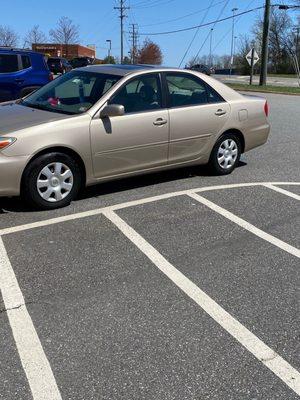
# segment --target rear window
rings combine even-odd
[[[23,69],[26,69],[31,67],[31,62],[30,57],[26,55],[22,55],[21,57],[22,59],[22,63]]]
[[[19,70],[18,63],[18,59],[17,55],[4,54],[0,54],[0,73],[6,73],[15,72]]]

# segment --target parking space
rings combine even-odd
[[[20,357],[24,371],[20,370],[19,358],[10,358],[11,368],[7,371],[5,399],[13,399],[15,386],[24,388],[24,399],[29,385],[34,399],[57,399],[110,399],[114,398],[135,399],[296,399],[300,393],[299,328],[299,241],[298,200],[296,192],[286,191],[298,185],[233,184],[182,190],[72,214],[6,228],[0,231],[4,246],[1,253],[1,288],[5,309],[10,308],[4,330],[9,343],[17,342],[11,351]],[[20,371],[18,383],[11,382],[13,368]],[[28,352],[32,337],[36,344],[35,352]],[[16,333],[16,328],[21,326],[26,339]]]
[[[224,177],[211,177],[203,168],[191,168],[106,183],[86,190],[79,199],[66,208],[49,212],[31,212],[19,199],[0,199],[0,400],[97,400],[101,399],[148,400],[152,399],[169,400],[299,400],[300,389],[299,328],[299,195],[299,99],[292,96],[266,95],[271,106],[272,133],[268,144],[254,152],[247,153],[234,173]]]

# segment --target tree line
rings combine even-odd
[[[72,20],[67,17],[61,17],[58,21],[56,28],[49,31],[49,40],[43,31],[41,31],[39,25],[32,26],[34,27],[29,30],[23,39],[23,48],[31,48],[33,43],[45,43],[50,40],[51,42],[65,45],[67,50],[68,45],[79,43],[79,26],[74,24]],[[134,48],[130,53],[130,57],[125,57],[123,61],[125,63],[131,63],[134,58],[135,63],[148,64],[161,64],[163,60],[162,52],[159,46],[155,43],[148,39],[146,39],[140,49]],[[0,46],[16,47],[21,40],[16,32],[9,26],[0,26]],[[116,63],[121,61],[117,57],[109,56],[102,61],[105,63]]]
[[[300,62],[300,17],[294,19],[285,11],[274,8],[272,8],[269,37],[269,51],[268,72],[279,74],[295,73],[295,67],[294,62],[295,56]],[[249,74],[250,67],[245,57],[254,46],[259,56],[261,53],[261,49],[263,26],[263,19],[258,17],[249,35],[240,35],[237,39],[237,50],[234,56],[233,64],[235,69],[242,74]],[[199,57],[190,59],[187,66],[194,64],[205,64],[210,65],[212,59],[212,64],[215,68],[224,69],[230,68],[231,56],[227,54],[221,56],[215,55],[206,55]],[[255,67],[257,73],[260,69],[260,62],[258,62]],[[300,0],[298,0],[298,4],[300,4]]]

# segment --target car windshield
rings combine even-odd
[[[121,77],[119,76],[100,73],[95,73],[84,71],[72,71],[56,79],[33,93],[20,102],[20,104],[29,107],[40,109],[47,111],[55,112],[72,115],[84,113],[96,103]]]

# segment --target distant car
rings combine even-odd
[[[73,58],[70,62],[73,68],[78,68],[85,67],[94,63],[94,59],[90,57],[75,57],[77,58]]]
[[[47,60],[47,64],[50,70],[53,74],[63,74],[72,70],[72,66],[65,58],[55,57],[49,57]]]
[[[206,65],[200,64],[196,64],[192,66],[187,69],[194,70],[205,74],[209,76],[214,72],[212,72],[212,68],[211,68]]]
[[[134,65],[96,65],[74,70],[58,78],[21,101],[6,103],[0,107],[0,196],[12,196],[21,194],[28,203],[40,209],[53,209],[67,205],[75,198],[82,187],[103,181],[150,172],[161,171],[182,166],[207,164],[214,174],[225,175],[231,173],[238,164],[241,154],[265,143],[269,135],[268,104],[264,98],[243,95],[214,79],[194,71]]]
[[[33,51],[22,50],[4,47],[0,47],[0,102],[21,98],[44,85],[53,79],[53,76],[48,67],[44,55]]]

